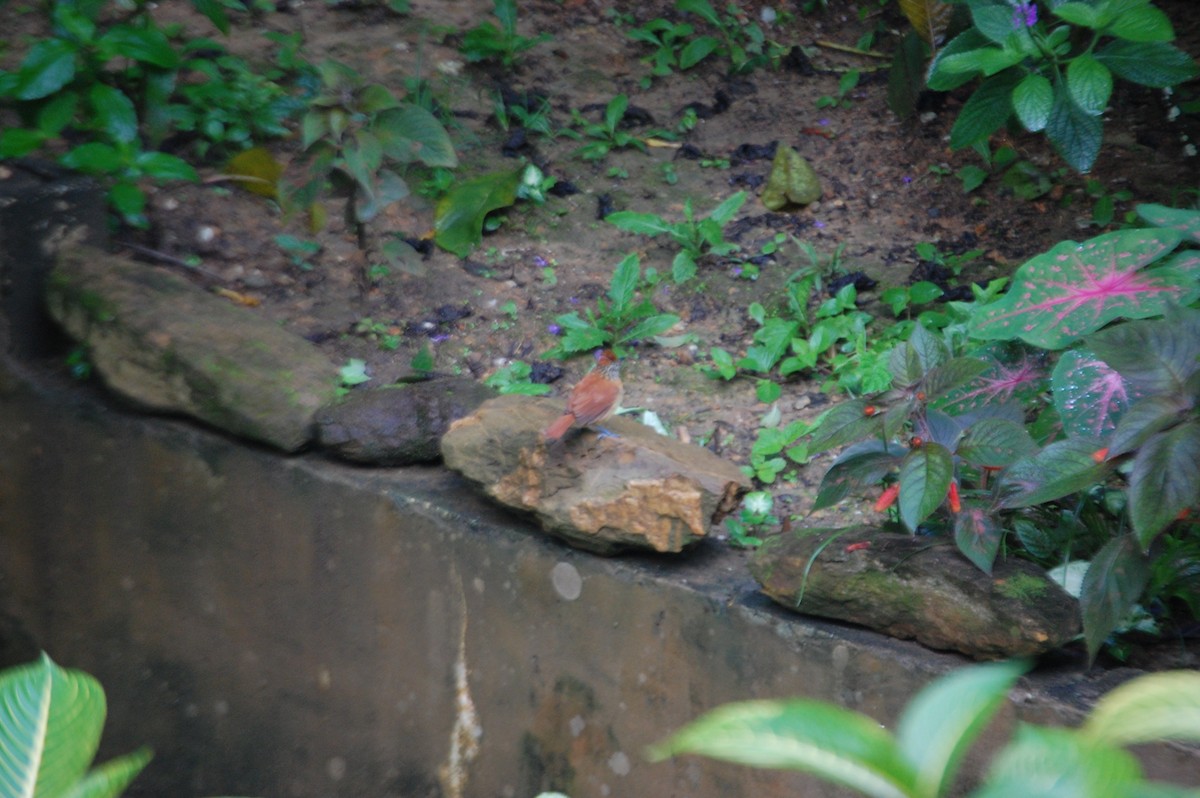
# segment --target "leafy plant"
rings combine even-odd
[[[685,70],[692,68],[716,49],[717,40],[712,37],[692,38],[696,32],[694,26],[685,22],[672,22],[660,17],[651,20],[640,26],[629,29],[627,33],[629,38],[649,45],[655,50],[643,60],[652,65],[652,74],[661,77],[669,75],[676,69]]]
[[[151,759],[150,751],[144,748],[88,770],[98,748],[106,713],[104,690],[94,678],[83,672],[60,668],[44,654],[37,662],[0,671],[0,775],[0,794],[13,797],[52,798],[59,796],[94,796],[98,798],[119,795]]]
[[[851,105],[850,95],[857,86],[861,76],[858,70],[851,69],[843,73],[839,79],[836,95],[823,95],[816,100],[817,108],[840,107],[847,107]]]
[[[428,110],[398,101],[386,86],[365,83],[356,71],[341,63],[328,59],[319,65],[320,88],[301,122],[301,145],[308,160],[308,181],[288,191],[285,200],[290,207],[315,212],[317,221],[324,216],[316,202],[331,181],[351,198],[346,210],[351,224],[362,234],[362,225],[374,218],[383,208],[408,196],[409,188],[400,171],[415,162],[431,167],[455,168],[458,160],[444,127]]]
[[[629,101],[627,95],[619,94],[607,104],[601,121],[594,123],[587,120],[576,110],[572,108],[572,116],[579,131],[572,131],[575,135],[592,139],[576,150],[574,154],[585,160],[600,160],[607,156],[609,152],[615,149],[636,148],[644,152],[648,149],[644,139],[620,128],[628,107]],[[659,130],[656,135],[666,136],[669,135]]]
[[[494,0],[494,14],[499,26],[490,22],[485,22],[466,32],[459,50],[467,60],[473,62],[496,59],[506,68],[514,65],[519,54],[539,44],[552,38],[549,34],[542,34],[533,38],[527,38],[518,34],[516,29],[517,17],[517,0]]]
[[[48,3],[52,35],[33,43],[16,71],[0,73],[0,103],[15,108],[24,123],[0,133],[0,158],[23,156],[44,148],[54,153],[60,137],[80,142],[58,157],[62,165],[107,179],[111,206],[131,225],[145,226],[145,195],[139,186],[139,181],[197,180],[196,171],[178,157],[143,147],[142,114],[162,113],[183,60],[162,29],[157,26],[143,5],[116,22],[101,16],[101,3]],[[198,0],[195,5],[224,30],[228,24],[223,11]]]
[[[696,275],[698,261],[707,255],[724,256],[738,250],[739,246],[724,239],[723,228],[734,216],[746,200],[746,192],[739,191],[722,202],[705,217],[699,219],[695,217],[690,198],[684,202],[684,219],[680,222],[669,222],[657,214],[622,211],[609,214],[605,220],[623,230],[653,237],[666,233],[681,249],[672,262],[672,278],[677,283],[685,282]]]
[[[679,317],[673,314],[659,313],[648,296],[639,296],[639,285],[642,281],[640,260],[634,252],[624,258],[614,271],[606,298],[598,299],[595,311],[586,308],[582,317],[576,310],[559,316],[554,320],[563,332],[558,345],[546,354],[558,357],[602,348],[614,348],[619,356],[625,352],[621,345],[627,342],[648,340],[660,335],[679,322]]]
[[[541,383],[534,383],[530,381],[532,370],[531,366],[523,361],[516,360],[502,367],[485,379],[485,384],[496,389],[502,394],[537,395],[543,395],[552,391],[551,386]]]
[[[1140,600],[1153,566],[1147,555],[1163,532],[1200,502],[1200,476],[1190,464],[1200,451],[1200,311],[1179,307],[1200,298],[1200,250],[1186,249],[1172,253],[1185,235],[1200,241],[1200,213],[1140,205],[1143,218],[1173,227],[1121,230],[1082,242],[1064,241],[1020,267],[1003,299],[976,307],[966,327],[976,339],[1005,343],[978,344],[961,356],[921,325],[888,357],[894,383],[890,392],[849,401],[829,410],[806,443],[808,455],[858,441],[844,450],[824,477],[814,506],[820,509],[872,484],[885,484],[876,511],[897,507],[899,520],[912,532],[922,526],[952,534],[961,553],[988,573],[1009,531],[1030,555],[1045,562],[1073,557],[1071,537],[1095,540],[1081,597],[1085,637],[1091,657]],[[1158,570],[1170,573],[1191,567],[1186,560],[1164,563],[1160,552]],[[1016,338],[1047,351],[1040,354],[1016,344]],[[1191,540],[1197,532],[1191,524],[1180,539]],[[1128,495],[1118,503],[1107,497],[1112,492]],[[1079,537],[1073,530],[1086,528],[1095,533]],[[1045,531],[1066,528],[1066,536]]]
[[[676,10],[698,16],[714,29],[716,35],[701,36],[688,44],[688,58],[697,62],[711,54],[730,59],[731,73],[741,73],[776,63],[787,49],[767,40],[762,28],[735,4],[731,3],[727,6],[725,13],[719,13],[708,0],[676,0]]]
[[[528,199],[535,202],[545,202],[545,192],[554,182],[554,178],[545,176],[535,164],[527,164],[514,169],[509,169],[478,176],[454,185],[438,203],[435,215],[435,241],[440,247],[464,258],[481,243],[484,230],[488,223],[488,215],[494,211],[511,206],[519,199]]]
[[[1035,0],[966,0],[974,24],[943,47],[930,65],[927,87],[944,92],[980,77],[984,78],[960,112],[951,132],[951,146],[957,150],[984,141],[1014,116],[1027,131],[1044,132],[1061,156],[1076,172],[1087,173],[1095,162],[1102,143],[1102,117],[1111,95],[1114,76],[1149,87],[1168,88],[1193,78],[1198,70],[1191,57],[1171,44],[1175,34],[1168,17],[1148,0],[1096,0],[1047,3],[1048,17]]]
[[[802,699],[743,702],[717,708],[648,750],[648,756],[657,761],[688,752],[753,766],[804,771],[867,796],[882,798],[936,798],[950,793],[965,756],[1003,704],[1007,694],[1027,666],[1020,662],[975,665],[944,676],[922,689],[904,709],[892,734],[871,718],[825,702]],[[1107,693],[1097,702],[1079,730],[1021,723],[1013,739],[994,756],[983,783],[969,794],[975,798],[998,798],[1002,796],[1069,795],[1127,798],[1150,795],[1195,796],[1195,791],[1146,781],[1138,761],[1125,746],[1163,740],[1200,741],[1200,674],[1186,670],[1140,676]]]
[[[735,517],[729,515],[724,521],[731,545],[740,548],[754,548],[762,544],[762,539],[752,534],[758,527],[778,524],[778,519],[772,514],[774,501],[772,495],[765,491],[752,491],[744,496],[739,514]]]

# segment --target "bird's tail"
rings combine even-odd
[[[542,434],[544,439],[549,442],[553,442],[558,440],[570,429],[576,418],[568,412],[560,417],[546,428]]]

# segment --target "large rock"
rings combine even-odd
[[[292,452],[311,440],[315,411],[336,398],[337,370],[314,346],[257,314],[199,289],[175,274],[89,248],[65,249],[47,284],[47,306],[53,318],[76,340],[87,346],[92,366],[111,390],[153,411],[184,414],[239,435]]]
[[[997,561],[991,575],[985,574],[963,557],[951,541],[888,533],[866,526],[842,530],[804,529],[771,537],[756,552],[749,567],[767,595],[778,603],[797,612],[859,624],[901,639],[914,639],[930,648],[959,651],[978,660],[1036,655],[1060,647],[1080,632],[1078,603],[1033,564],[1013,558]]]
[[[393,466],[435,461],[440,458],[440,440],[452,421],[470,413],[486,400],[497,396],[495,391],[473,380],[462,378],[448,378],[410,384],[353,390],[344,400],[323,409],[317,415],[318,441],[324,449],[343,459],[366,464]]]
[[[735,507],[750,484],[736,467],[706,450],[669,439],[634,421],[612,418],[604,425],[619,437],[605,437],[590,429],[569,431],[562,441],[547,446],[540,432],[562,412],[561,402],[507,395],[485,403],[475,413],[453,423],[441,442],[445,464],[479,485],[489,497],[515,510],[531,513],[544,530],[577,547],[605,555],[632,548],[675,553],[704,537],[709,529]]]

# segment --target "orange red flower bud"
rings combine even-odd
[[[874,508],[875,512],[883,512],[889,508],[896,500],[900,489],[898,483],[894,483],[886,488],[875,503]]]
[[[1092,458],[1097,463],[1103,463],[1107,458],[1109,450],[1107,446],[1092,453]]]
[[[951,512],[956,513],[961,512],[961,504],[958,487],[956,481],[952,480],[950,483],[947,496]]]

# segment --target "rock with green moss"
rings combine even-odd
[[[901,639],[913,639],[931,648],[958,651],[981,660],[1037,655],[1061,646],[1080,633],[1079,605],[1034,564],[1013,558],[997,561],[991,575],[982,572],[958,552],[952,541],[882,532],[876,528],[865,526],[843,530],[802,529],[770,538],[757,551],[749,567],[767,595],[795,612],[855,623]]]
[[[292,452],[304,446],[312,439],[314,413],[336,398],[337,369],[317,348],[251,309],[235,305],[197,287],[179,275],[92,249],[80,248],[63,251],[46,287],[46,303],[52,317],[74,340],[86,346],[94,370],[112,391],[151,411],[188,415],[234,434]]]

